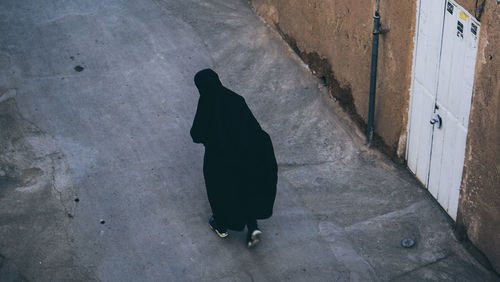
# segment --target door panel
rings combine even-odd
[[[412,102],[417,110],[412,113],[412,117],[410,121],[411,133],[408,143],[411,145],[408,156],[408,165],[420,181],[426,185],[429,170],[432,135],[432,127],[427,120],[432,116],[434,108],[435,98],[430,92],[417,81],[414,84],[413,100]]]
[[[419,180],[426,185],[428,180],[428,176],[430,157],[432,129],[429,125],[428,120],[433,111],[436,95],[438,68],[441,45],[444,5],[441,1],[431,0],[421,0],[421,7],[426,7],[419,10],[418,29],[418,33],[415,54],[416,58],[411,102],[409,124],[409,129],[412,133],[408,139],[408,147],[407,162],[409,167],[416,175]]]
[[[435,112],[441,116],[443,121],[441,129],[434,126],[428,189],[453,219],[455,219],[459,198],[459,193],[462,176],[468,123],[472,94],[472,87],[474,75],[474,68],[477,50],[470,46],[477,46],[476,36],[471,33],[471,16],[452,1],[448,1],[453,7],[453,14],[447,10],[445,14],[442,49],[439,67],[437,96]]]
[[[415,54],[415,61],[409,123],[408,151],[407,158],[409,167],[424,184],[452,218],[456,219],[462,177],[469,117],[472,95],[479,30],[479,23],[468,13],[452,0],[446,1],[439,1],[421,0],[420,4],[419,21]],[[441,127],[437,123],[430,125],[429,120],[438,116],[442,119]],[[433,38],[434,43],[422,42]],[[441,19],[427,19],[432,15]],[[440,47],[437,53],[435,48]]]
[[[420,10],[418,30],[418,36],[416,50],[417,59],[415,63],[415,78],[424,88],[428,89],[429,93],[434,94],[437,83],[437,76],[439,59],[441,47],[441,43],[443,19],[444,7],[442,1],[430,0],[421,0],[421,6],[426,8]]]

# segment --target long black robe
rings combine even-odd
[[[242,230],[247,220],[269,218],[272,214],[276,194],[277,174],[277,165],[271,140],[269,136],[260,126],[247,105],[243,97],[224,87],[213,70],[205,69],[196,74],[194,80],[200,94],[196,113],[190,133],[194,143],[202,143],[205,147],[205,153],[203,167],[206,189],[210,205],[217,222],[229,229]]]

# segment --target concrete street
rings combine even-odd
[[[323,86],[276,33],[259,19],[245,0],[142,0],[70,1],[0,0],[0,281],[462,281],[500,281],[499,277],[483,268],[454,237],[451,223],[439,206],[407,171],[378,152],[365,146],[363,137],[336,102],[329,98]],[[231,232],[227,239],[220,239],[207,227],[210,210],[205,192],[202,170],[203,146],[192,143],[189,132],[199,97],[192,78],[197,71],[209,67],[215,69],[226,86],[244,97],[263,127],[272,137],[279,166],[279,184],[274,217],[260,222],[264,239],[256,249],[248,250],[245,245],[245,232]],[[401,247],[402,238],[414,238],[416,245],[408,249]]]

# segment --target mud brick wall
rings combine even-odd
[[[348,112],[363,130],[366,126],[368,111],[371,47],[375,1],[358,1],[340,0],[336,1],[320,0],[251,0],[252,4],[259,15],[280,32],[283,37],[319,78],[324,77],[331,93]],[[406,130],[413,49],[414,26],[416,11],[416,4],[414,0],[382,1],[380,8],[382,28],[387,32],[380,36],[375,123],[375,143],[387,154],[398,159],[404,158],[406,143]]]
[[[457,233],[461,236],[468,237],[473,244],[486,255],[495,271],[500,273],[500,117],[500,5],[495,1],[487,0],[481,19],[481,27],[471,110],[464,169],[457,221]],[[456,1],[474,14],[474,1],[470,0]]]

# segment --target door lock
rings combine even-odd
[[[438,129],[440,129],[442,126],[442,119],[440,115],[439,114],[435,114],[433,118],[430,120],[430,124],[433,125],[437,124]]]

